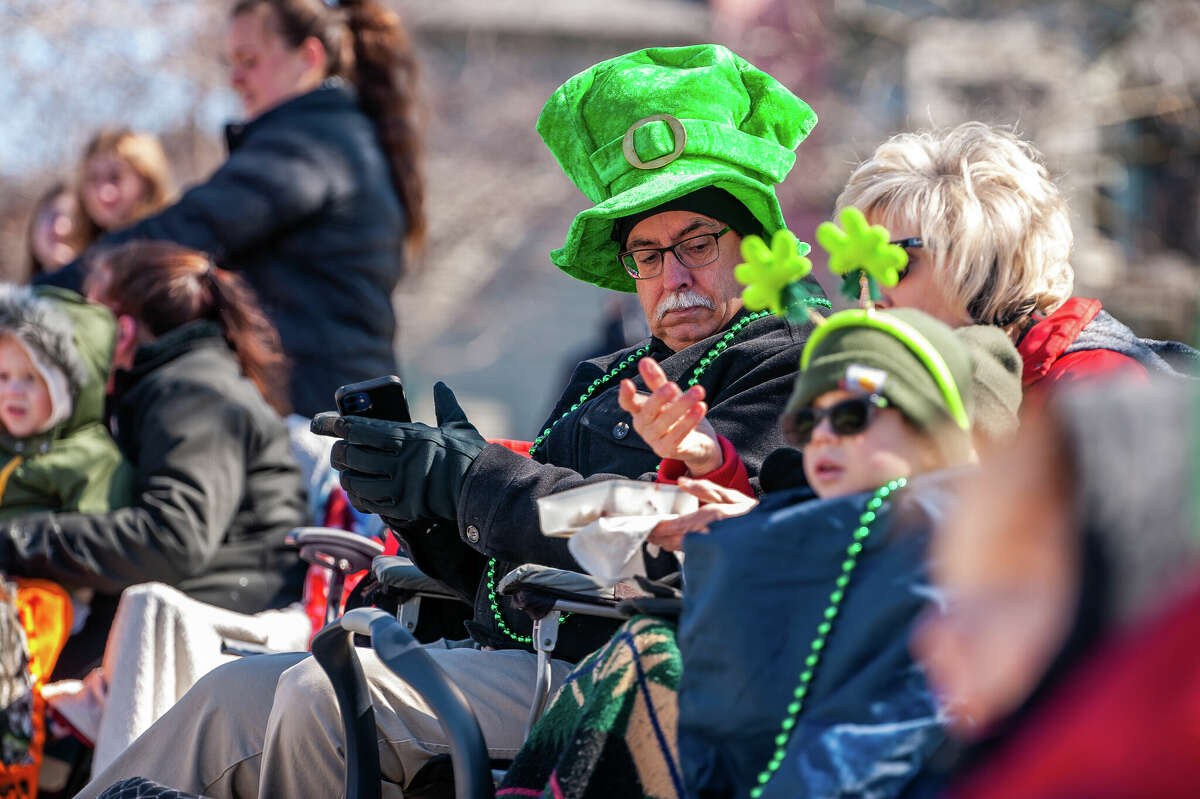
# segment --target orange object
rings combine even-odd
[[[43,684],[52,672],[70,633],[73,617],[73,612],[70,597],[66,590],[51,581],[28,578],[17,578],[17,603],[21,621],[27,637],[30,657],[30,668],[38,685]]]
[[[28,750],[23,755],[20,762],[9,764],[0,762],[0,796],[4,799],[32,799],[36,796],[38,775],[42,763],[45,738],[45,707],[41,692],[41,688],[51,673],[70,633],[73,614],[70,598],[67,592],[56,584],[46,580],[17,578],[16,602],[19,619],[25,633],[29,655],[28,667],[33,678],[32,697],[32,736]]]

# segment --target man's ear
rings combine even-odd
[[[326,77],[328,70],[328,54],[325,47],[320,40],[313,36],[309,36],[301,42],[300,48],[304,62],[308,68],[308,74],[316,74],[318,84]]]
[[[114,368],[128,369],[132,366],[135,353],[140,345],[138,323],[133,317],[127,314],[121,314],[116,317],[117,326],[113,360]]]

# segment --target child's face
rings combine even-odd
[[[866,428],[857,434],[839,435],[833,428],[828,416],[821,419],[813,430],[811,440],[804,448],[804,470],[809,483],[820,498],[836,497],[876,489],[889,481],[902,477],[906,478],[936,468],[938,463],[937,451],[930,439],[906,423],[899,410],[873,407]],[[826,409],[842,401],[862,395],[843,390],[833,390],[820,395],[811,402],[813,408]]]
[[[124,226],[131,222],[138,205],[148,193],[148,183],[128,161],[113,153],[100,153],[89,159],[84,170],[82,197],[84,208],[90,218],[101,228],[107,231]]]
[[[10,435],[18,439],[30,436],[40,431],[52,416],[52,404],[49,389],[23,347],[11,337],[2,337],[0,341],[0,422]]]
[[[31,246],[33,255],[45,272],[52,272],[74,259],[77,253],[74,247],[69,243],[74,225],[73,213],[75,200],[71,193],[64,191],[47,202],[38,210],[32,231]]]

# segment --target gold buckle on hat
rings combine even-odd
[[[655,169],[666,165],[677,159],[683,152],[687,140],[686,132],[681,121],[675,117],[669,114],[660,113],[649,116],[634,122],[627,130],[624,136],[622,147],[623,154],[627,162],[635,168],[646,170]],[[642,161],[636,151],[634,144],[634,136],[637,130],[643,126],[654,121],[665,121],[673,134],[675,146],[673,152],[653,159],[649,161]]]

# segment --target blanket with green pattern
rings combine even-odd
[[[496,794],[500,797],[543,797],[547,799],[613,799],[617,797],[645,797],[649,799],[681,799],[683,792],[676,737],[677,689],[682,668],[673,625],[654,617],[638,616],[625,623],[607,645],[578,663],[522,748]]]

